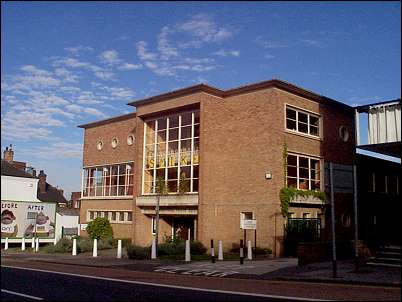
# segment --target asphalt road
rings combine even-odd
[[[278,299],[246,295],[184,289],[155,286],[89,278],[26,270],[3,267],[1,269],[1,297],[2,301],[33,301],[37,300],[52,301],[285,301],[282,299]]]

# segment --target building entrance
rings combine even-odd
[[[173,217],[172,223],[173,237],[174,240],[187,240],[188,238],[188,234],[190,234],[190,239],[194,241],[194,226],[195,218],[193,217]]]

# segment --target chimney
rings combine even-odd
[[[47,175],[44,172],[44,170],[40,170],[40,172],[38,176],[39,178],[39,184],[38,182],[39,189],[39,193],[45,193],[46,191],[46,179]]]
[[[6,161],[11,162],[13,161],[14,151],[12,149],[12,145],[11,143],[9,147],[6,147],[5,151],[3,153],[3,157]]]
[[[33,177],[36,177],[36,169],[33,169],[32,172]]]

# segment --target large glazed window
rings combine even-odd
[[[84,168],[83,175],[83,186],[82,197],[103,197],[126,196],[133,196],[133,162],[119,164],[109,165],[94,167]]]
[[[158,179],[165,182],[168,193],[187,193],[198,192],[199,176],[199,140],[200,126],[199,111],[192,111],[150,120],[146,121],[144,129],[144,156],[143,179],[143,194],[154,194],[156,185]]]
[[[287,187],[294,187],[301,190],[320,190],[320,160],[317,158],[308,157],[299,155],[288,154],[287,159]]]
[[[320,120],[319,116],[306,112],[287,106],[286,109],[286,129],[301,133],[310,135],[318,137],[320,136],[319,130],[319,126]]]

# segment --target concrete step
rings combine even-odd
[[[401,264],[394,264],[382,263],[368,262],[365,264],[373,266],[392,267],[401,268]]]
[[[372,257],[368,260],[371,262],[376,263],[396,264],[401,264],[401,259],[399,258],[390,258]]]
[[[390,258],[401,259],[401,253],[391,252],[387,252],[379,251],[376,255],[376,257],[381,258]]]

